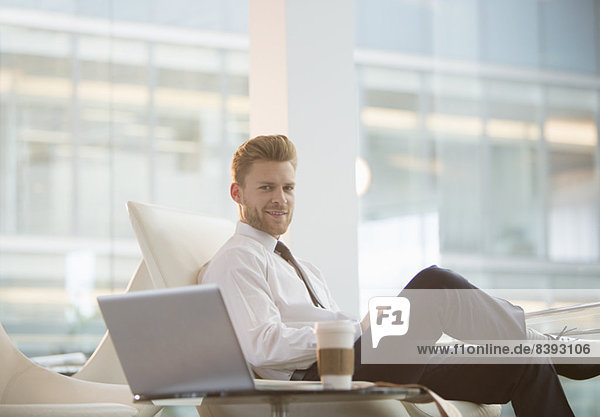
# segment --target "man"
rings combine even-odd
[[[293,143],[283,135],[256,137],[241,145],[233,156],[230,195],[239,207],[239,221],[235,234],[216,254],[205,271],[203,282],[219,284],[245,354],[257,375],[264,378],[317,380],[316,347],[313,325],[317,321],[353,319],[340,310],[333,299],[319,270],[309,263],[296,261],[279,239],[288,229],[293,217],[295,190],[296,152]],[[361,338],[371,338],[368,326],[355,321],[356,351],[354,379],[403,383],[419,383],[427,386],[446,398],[484,403],[505,403],[511,400],[517,416],[573,416],[553,366],[550,362],[507,365],[467,365],[449,362],[441,364],[360,364]],[[476,297],[463,298],[459,290],[451,297],[444,297],[431,305],[411,305],[411,317],[419,317],[421,321],[410,326],[420,339],[437,340],[442,331],[458,338],[478,330],[485,332],[487,337],[501,339],[522,339],[528,337],[522,310],[504,300],[496,299],[478,290]],[[408,284],[407,289],[477,289],[459,274],[433,266],[422,271]]]

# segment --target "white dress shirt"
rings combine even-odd
[[[294,370],[307,368],[316,361],[316,341],[313,331],[314,321],[351,320],[355,322],[355,340],[360,336],[360,323],[340,310],[334,300],[320,271],[311,264],[296,258],[307,276],[318,298],[325,308],[315,306],[312,301],[305,285],[292,266],[274,251],[277,241],[274,237],[239,221],[235,233],[211,260],[203,275],[202,283],[216,283],[220,288],[244,354],[256,373],[263,378],[274,379],[289,379]]]

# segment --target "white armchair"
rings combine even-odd
[[[92,355],[79,371],[72,376],[74,378],[88,381],[119,384],[126,384],[127,382],[118,358],[109,333],[107,331]],[[143,259],[139,264],[125,292],[136,291],[155,288],[150,276],[148,270]]]
[[[233,234],[235,226],[232,222],[218,218],[203,216],[195,213],[159,206],[133,202],[128,202],[127,206],[131,222],[144,258],[137,271],[128,290],[147,288],[150,284],[156,288],[191,285],[196,285],[201,277],[202,266],[209,261],[224,242]],[[392,417],[411,416],[416,417],[439,416],[433,405],[423,404],[406,404],[393,400],[384,401],[366,401],[359,404],[330,403],[314,405],[298,404],[289,409],[292,415],[333,416],[355,416]],[[218,405],[205,401],[199,409],[201,416],[223,417],[234,416],[261,416],[268,415],[269,406]],[[452,401],[465,417],[472,417],[500,416],[500,405],[483,405],[460,401]],[[109,338],[105,338],[104,342],[86,365],[79,376],[89,377],[91,369],[113,367],[115,364],[98,366],[92,362],[106,360],[115,355]]]
[[[134,417],[139,416],[140,405],[133,405],[131,391],[127,385],[104,384],[77,380],[53,372],[41,367],[30,360],[15,347],[0,323],[0,416],[7,417],[52,417],[56,416],[67,417]]]

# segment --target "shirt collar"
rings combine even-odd
[[[236,234],[238,234],[249,237],[257,241],[263,245],[269,252],[274,252],[277,243],[277,239],[265,232],[257,229],[243,222],[238,221],[236,229]]]

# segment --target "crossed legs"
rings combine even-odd
[[[361,338],[355,345],[355,380],[384,381],[402,383],[420,383],[432,389],[445,398],[483,403],[506,403],[511,401],[517,417],[547,416],[568,417],[574,415],[568,403],[555,369],[549,360],[535,360],[527,364],[481,365],[458,363],[457,357],[445,357],[443,363],[417,364],[361,364]],[[411,299],[411,319],[408,336],[414,340],[435,342],[443,332],[461,340],[478,339],[526,339],[526,332],[522,309],[504,300],[493,297],[478,289],[461,276],[451,271],[433,266],[422,271],[404,288],[410,290],[432,289],[449,291],[438,291],[434,301],[429,298]],[[383,349],[396,349],[399,338],[390,337],[382,339]],[[370,330],[361,337],[370,339]],[[403,290],[400,295],[408,293]]]

